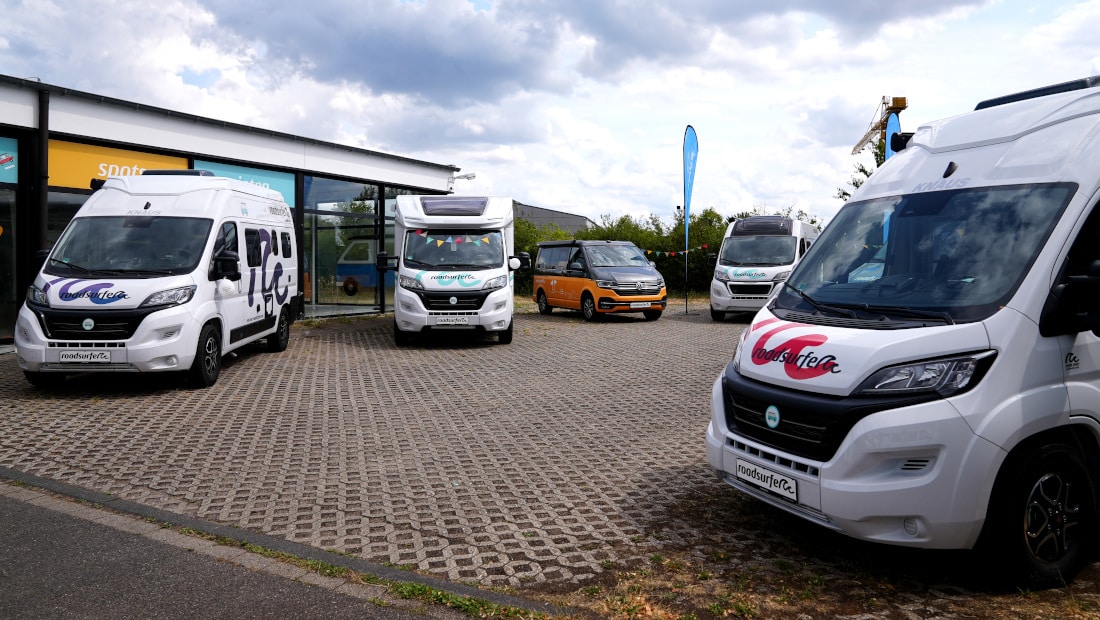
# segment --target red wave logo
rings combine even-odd
[[[821,354],[812,348],[825,344],[829,338],[823,334],[811,334],[799,335],[768,348],[768,343],[773,337],[790,329],[807,326],[796,323],[786,323],[772,329],[763,334],[755,344],[751,352],[751,359],[754,364],[760,366],[773,363],[782,363],[786,374],[791,378],[797,380],[807,380],[827,374],[841,372],[835,356]],[[770,319],[753,325],[750,331],[756,331],[779,321],[779,319]]]

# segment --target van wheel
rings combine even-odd
[[[397,347],[404,347],[409,345],[412,337],[410,333],[402,331],[398,327],[395,319],[393,324],[394,342]]]
[[[649,310],[647,311],[643,311],[643,315],[646,321],[656,321],[662,316],[663,312],[662,310]]]
[[[280,312],[277,322],[276,330],[267,337],[267,347],[270,352],[276,353],[285,351],[288,345],[290,337],[290,322],[287,315],[287,311],[284,307]]]
[[[590,293],[586,293],[582,296],[581,305],[581,309],[584,320],[591,322],[599,320],[599,313],[597,312],[596,305],[593,298]]]
[[[553,307],[549,305],[547,298],[543,290],[539,290],[537,297],[538,312],[543,315],[548,315],[552,313]]]
[[[726,313],[722,311],[718,311],[711,307],[710,312],[711,319],[716,322],[720,322],[724,321]]]
[[[514,321],[509,323],[509,325],[505,330],[498,332],[498,344],[510,344],[513,339],[513,331]]]
[[[198,341],[195,359],[190,370],[191,379],[200,387],[208,387],[216,383],[220,373],[221,363],[221,336],[217,327],[213,324],[207,324],[202,328]]]
[[[48,373],[24,371],[24,375],[27,381],[33,386],[39,388],[49,388],[58,386],[63,382],[66,375],[59,373]]]
[[[351,296],[355,296],[359,290],[359,286],[357,280],[353,278],[348,278],[343,282],[342,288],[346,295]]]
[[[1002,567],[1021,585],[1034,588],[1060,587],[1069,583],[1089,558],[1096,535],[1095,500],[1093,483],[1077,450],[1066,443],[1046,443],[1012,463],[994,489],[986,524],[979,543],[995,567]]]

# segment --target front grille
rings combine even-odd
[[[728,367],[722,381],[723,401],[727,428],[733,433],[796,456],[822,462],[830,460],[850,430],[861,419],[876,412],[909,406],[937,399],[936,394],[901,397],[863,398],[830,396],[781,388],[745,378]],[[775,428],[769,427],[764,419],[769,406],[778,409],[778,423]]]
[[[771,291],[772,287],[772,283],[768,282],[764,283],[739,283],[731,282],[727,284],[730,295],[735,296],[766,297]]]
[[[474,292],[417,292],[426,309],[441,311],[474,311],[479,310],[487,297],[487,294],[480,291]]]
[[[652,296],[660,294],[662,287],[659,281],[654,280],[624,283],[617,283],[611,288],[619,297],[642,296]]]
[[[147,308],[127,310],[102,310],[96,309],[66,310],[36,306],[31,308],[35,313],[47,337],[52,340],[81,341],[94,341],[126,340],[132,337],[146,316],[160,308]],[[92,326],[88,330],[85,325]]]

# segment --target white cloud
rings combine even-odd
[[[671,217],[682,200],[682,137],[687,123],[696,127],[701,145],[691,208],[714,207],[727,216],[759,206],[803,209],[828,218],[840,206],[834,192],[847,184],[857,160],[849,151],[871,122],[882,96],[907,96],[902,129],[912,130],[921,122],[966,111],[984,98],[1100,73],[1100,48],[1093,33],[1100,27],[1100,1],[1040,3],[1033,0],[821,3],[814,0],[778,0],[770,4],[639,0],[626,12],[616,4],[579,0],[501,0],[489,3],[460,0],[349,4],[340,0],[314,0],[309,11],[279,10],[260,0],[169,0],[165,2],[106,0],[13,1],[5,4],[5,30],[0,36],[0,70],[11,75],[169,109],[458,166],[478,176],[455,184],[458,192],[508,193],[523,202],[582,214],[598,221],[603,214]]]

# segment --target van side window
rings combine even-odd
[[[236,227],[235,223],[231,222],[224,222],[219,230],[215,241],[213,253],[215,257],[222,252],[226,250],[237,252],[239,251]]]
[[[277,234],[275,230],[271,230],[270,234],[272,253],[276,256],[280,255],[279,254],[279,239]]]
[[[247,263],[248,267],[259,267],[262,261],[262,250],[260,238],[260,231],[256,229],[245,228],[245,236]]]
[[[1097,242],[1100,238],[1100,205],[1096,205],[1088,217],[1069,251],[1062,276],[1087,275],[1089,267],[1093,261],[1100,259],[1100,246]]]
[[[586,266],[586,261],[583,249],[579,247],[575,248],[568,260],[567,267],[569,267],[576,263],[580,265],[579,269],[584,270]]]
[[[285,257],[289,259],[292,255],[292,245],[290,235],[288,232],[282,232],[281,235],[281,243]]]

